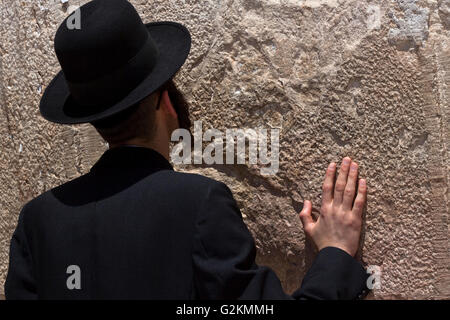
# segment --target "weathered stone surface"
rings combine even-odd
[[[399,50],[407,50],[422,44],[428,37],[428,29],[429,9],[425,7],[422,7],[417,4],[418,0],[397,0],[403,18],[398,18],[394,12],[389,12],[390,17],[392,18],[397,27],[389,29],[389,39],[390,43],[395,44]]]
[[[280,128],[280,171],[274,176],[261,176],[258,166],[242,165],[187,166],[179,169],[207,175],[227,183],[233,191],[258,247],[258,261],[274,268],[288,291],[295,290],[314,256],[313,246],[305,240],[297,214],[304,199],[311,199],[315,208],[319,208],[322,178],[327,164],[348,155],[360,163],[362,176],[368,179],[369,193],[360,256],[365,263],[382,267],[381,287],[371,295],[375,298],[450,298],[448,201],[449,149],[449,107],[450,54],[448,1],[270,0],[137,1],[132,1],[145,20],[175,20],[186,24],[194,37],[190,58],[176,79],[192,104],[193,120],[202,119],[204,128]],[[0,105],[1,109],[0,124],[0,284],[6,275],[9,242],[21,205],[39,193],[86,172],[106,147],[88,125],[68,127],[47,123],[39,116],[38,103],[44,89],[59,68],[53,50],[53,38],[56,28],[71,6],[86,2],[0,0]]]
[[[439,13],[442,23],[446,29],[449,29],[450,27],[450,1],[448,0],[440,0],[439,3]]]

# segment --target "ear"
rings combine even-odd
[[[177,120],[178,118],[178,116],[169,97],[168,91],[166,90],[164,90],[161,100],[161,107],[166,114],[173,118]]]

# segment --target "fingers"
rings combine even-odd
[[[332,162],[333,163],[330,163],[327,169],[323,185],[322,203],[328,203],[332,201],[333,197],[334,177],[335,179],[336,164]]]
[[[356,162],[351,162],[346,185],[343,196],[343,209],[347,211],[351,211],[352,209],[353,200],[355,199],[356,185],[358,174],[358,166]]]
[[[363,209],[366,201],[367,193],[367,187],[366,180],[364,179],[360,179],[358,187],[358,193],[356,197],[352,212],[359,217],[362,216]]]
[[[306,200],[304,203],[302,211],[300,213],[300,218],[304,229],[306,233],[310,233],[311,229],[315,222],[314,221],[311,214],[312,212],[312,205],[310,201]]]
[[[339,173],[335,186],[333,202],[334,205],[338,205],[338,206],[342,204],[344,191],[347,183],[347,179],[351,160],[349,157],[345,157],[342,162],[339,172]]]

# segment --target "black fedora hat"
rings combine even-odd
[[[45,119],[56,123],[69,124],[92,122],[106,118],[125,110],[159,89],[167,80],[171,79],[184,63],[189,53],[191,45],[191,37],[189,31],[181,24],[167,21],[144,24],[133,6],[127,0],[94,0],[80,7],[78,14],[80,29],[70,28],[66,18],[57,30],[55,37],[55,51],[62,69],[49,84],[44,93],[40,103],[40,112]]]

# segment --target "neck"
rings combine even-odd
[[[122,143],[116,144],[112,144],[110,145],[110,149],[122,146],[131,146],[129,145],[148,148],[152,149],[156,151],[166,158],[167,161],[170,161],[169,156],[169,144],[167,141],[163,141],[159,139],[157,139],[154,141],[148,141],[137,139],[132,139],[130,140]]]

